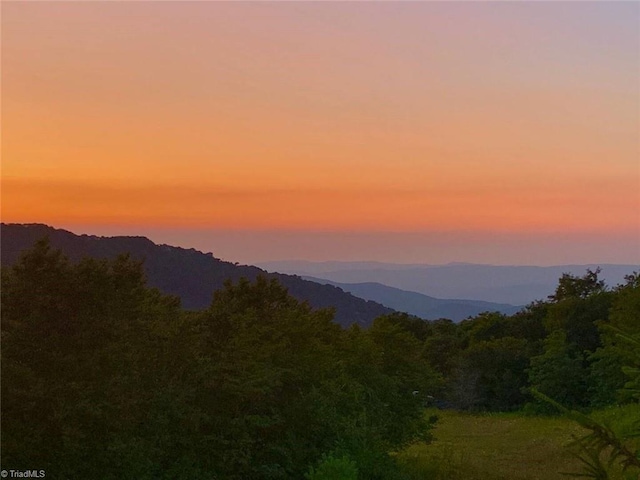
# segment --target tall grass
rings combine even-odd
[[[570,420],[562,417],[542,417],[524,416],[516,413],[494,414],[470,414],[448,411],[429,411],[429,415],[437,414],[440,419],[434,431],[435,440],[430,444],[414,444],[398,454],[398,458],[412,480],[557,480],[570,478],[559,472],[582,472],[582,463],[567,446],[577,437],[583,436],[587,431]],[[638,418],[638,405],[621,409],[612,408],[595,414],[599,418],[608,419],[617,430],[627,428],[631,418]],[[624,475],[620,469],[612,474],[611,479],[637,480],[637,472],[628,472]]]

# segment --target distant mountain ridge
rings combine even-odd
[[[374,282],[398,289],[415,292],[442,299],[448,298],[474,300],[515,305],[525,305],[537,300],[543,300],[553,293],[560,277],[564,272],[582,276],[588,269],[602,268],[601,278],[611,287],[624,282],[624,276],[640,270],[640,265],[600,264],[547,266],[503,266],[456,263],[441,265],[425,265],[395,264],[372,262],[326,262],[284,261],[282,262],[266,262],[257,264],[267,270],[320,278],[333,282],[351,284]]]
[[[403,290],[373,282],[351,284],[347,283],[334,282],[314,277],[305,276],[304,278],[319,283],[328,283],[365,300],[372,300],[399,311],[403,311],[427,320],[434,320],[442,318],[447,318],[457,322],[484,312],[497,312],[509,315],[515,314],[523,307],[506,304],[460,299],[441,299],[428,296],[420,293]]]
[[[128,252],[136,259],[145,259],[144,266],[149,285],[166,293],[179,296],[186,309],[201,309],[210,306],[213,291],[222,288],[225,280],[237,281],[242,277],[252,280],[261,275],[278,279],[288,290],[291,295],[300,300],[306,300],[314,308],[334,307],[336,311],[335,321],[344,327],[356,323],[365,327],[370,325],[376,317],[394,312],[393,310],[378,303],[359,298],[329,284],[318,284],[293,275],[269,273],[255,266],[239,265],[216,258],[211,253],[165,245],[158,245],[145,237],[103,237],[82,235],[40,224],[0,224],[0,254],[2,267],[12,265],[24,250],[31,248],[36,241],[47,236],[53,247],[59,249],[74,262],[85,256],[100,258],[113,258],[120,254]]]

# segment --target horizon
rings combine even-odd
[[[403,264],[464,263],[498,265],[640,264],[640,4],[633,2],[359,2],[355,3],[235,2],[2,2],[2,160],[2,222],[43,223],[77,233],[145,236],[156,242],[213,252],[217,257],[249,264],[295,259],[314,261],[372,261]]]
[[[230,238],[223,238],[231,232],[217,232],[154,230],[145,231],[128,228],[114,230],[110,227],[84,229],[80,227],[43,224],[35,222],[51,228],[65,230],[77,235],[92,235],[100,237],[144,237],[159,245],[166,245],[188,249],[193,248],[204,253],[212,253],[215,257],[228,262],[259,266],[263,264],[293,262],[307,262],[313,264],[334,263],[357,264],[371,263],[404,266],[441,266],[464,265],[507,267],[529,267],[590,266],[612,265],[633,266],[640,266],[640,261],[610,261],[578,260],[571,262],[541,263],[489,262],[453,260],[438,263],[421,260],[409,261],[383,259],[379,260],[368,258],[354,259],[353,257],[317,259],[286,257],[275,257],[263,259],[253,259],[243,256],[242,252],[247,250],[243,245],[238,245],[237,240],[243,239],[260,243],[265,239],[256,238],[256,233],[266,233],[253,231],[253,235],[247,235],[247,232],[232,232]],[[265,232],[274,237],[281,237],[283,232]],[[362,241],[357,241],[353,247],[358,248],[362,247]],[[385,256],[391,256],[394,252],[384,251]],[[319,242],[326,242],[326,238],[314,239]],[[345,233],[338,233],[338,242]],[[229,252],[238,252],[236,256]]]

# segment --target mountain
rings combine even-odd
[[[268,271],[276,271],[285,273],[302,272],[309,275],[328,273],[345,270],[354,271],[387,270],[401,270],[412,269],[418,267],[429,267],[438,265],[419,264],[421,265],[409,264],[401,264],[372,261],[359,261],[355,262],[339,261],[328,261],[318,262],[303,260],[283,260],[279,261],[271,261],[261,262],[256,265]]]
[[[426,265],[417,265],[359,262],[310,262],[289,261],[258,264],[267,270],[320,278],[332,282],[352,284],[373,282],[438,298],[460,298],[514,305],[525,305],[536,300],[543,300],[553,293],[562,274],[584,275],[587,269],[602,268],[601,277],[608,285],[613,286],[624,282],[624,276],[640,269],[640,265],[596,264],[578,265],[566,265],[542,267],[534,266],[503,266],[468,264]]]
[[[428,296],[420,293],[407,291],[373,282],[351,284],[347,283],[333,282],[313,277],[303,277],[318,283],[328,283],[363,299],[375,301],[393,309],[406,312],[424,319],[433,320],[443,318],[459,321],[484,312],[498,312],[510,315],[519,311],[521,307],[511,305],[480,301],[459,299],[440,299]]]
[[[204,253],[196,250],[156,244],[144,237],[102,237],[86,235],[76,235],[71,232],[40,224],[4,224],[0,226],[1,249],[0,254],[2,267],[12,265],[24,250],[29,248],[39,239],[48,236],[53,247],[59,249],[74,262],[85,256],[100,258],[113,258],[120,254],[128,252],[136,259],[144,259],[144,266],[149,285],[166,293],[179,296],[186,309],[204,309],[211,303],[213,291],[222,288],[225,279],[236,281],[243,277],[253,280],[260,274],[279,280],[294,298],[307,301],[314,308],[334,307],[336,311],[335,321],[344,327],[355,323],[366,327],[378,316],[392,313],[393,310],[375,302],[364,300],[331,285],[314,283],[294,275],[270,273],[253,266],[239,265],[215,258],[212,253]]]

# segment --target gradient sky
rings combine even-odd
[[[44,223],[81,233],[146,235],[156,241],[213,251],[218,257],[246,262],[290,258],[446,263],[452,261],[524,264],[612,262],[640,264],[640,2],[20,2],[2,1],[2,221]]]

